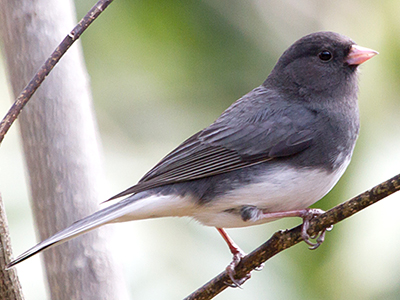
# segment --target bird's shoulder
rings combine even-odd
[[[232,150],[241,155],[243,159],[256,157],[262,154],[272,157],[293,154],[301,150],[299,148],[292,148],[294,144],[299,145],[306,141],[311,141],[318,130],[316,124],[320,118],[318,111],[307,106],[302,100],[291,98],[281,94],[275,90],[260,86],[238,100],[231,106],[211,125],[198,133],[197,139],[202,143],[211,146],[220,146]]]

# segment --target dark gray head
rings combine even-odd
[[[377,54],[377,52],[363,47],[357,46],[354,41],[347,37],[333,32],[317,32],[305,36],[297,41],[285,51],[278,61],[270,75],[264,83],[264,86],[277,88],[280,90],[295,96],[307,99],[311,96],[338,97],[339,94],[348,95],[356,94],[357,90],[357,66],[368,59]]]

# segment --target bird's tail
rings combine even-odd
[[[25,252],[12,261],[7,265],[7,269],[12,267],[26,259],[48,248],[62,243],[75,237],[108,223],[123,221],[136,220],[170,215],[174,210],[174,202],[155,195],[147,197],[141,193],[129,197],[119,202],[97,212],[74,223],[70,226],[38,244]]]

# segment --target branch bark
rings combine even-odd
[[[355,197],[333,208],[321,215],[311,220],[308,232],[311,236],[315,235],[322,230],[340,222],[360,211],[390,195],[400,190],[400,173],[390,179]],[[243,277],[266,261],[282,251],[291,247],[301,242],[301,225],[289,230],[281,231],[276,232],[270,239],[245,257],[244,257],[235,270],[238,279]],[[222,272],[200,288],[184,299],[187,300],[206,300],[211,299],[230,286],[225,283],[232,283],[226,272]]]
[[[80,218],[96,211],[98,202],[103,198],[104,175],[98,138],[98,132],[95,123],[88,80],[80,47],[71,48],[26,106],[19,117],[23,146],[29,175],[33,210],[37,228],[41,240],[64,228]],[[0,30],[4,46],[4,53],[14,94],[16,97],[39,67],[74,24],[74,9],[72,1],[47,0],[28,0],[14,1],[0,0]],[[82,239],[76,239],[44,253],[45,267],[52,299],[127,299],[127,293],[121,274],[107,248],[107,234],[110,228],[104,228],[88,234]],[[48,74],[39,74],[42,79]]]
[[[0,194],[0,299],[7,300],[22,300],[24,299],[21,288],[17,273],[15,268],[8,270],[5,269],[7,263],[10,259],[12,255],[10,239],[9,237],[8,224],[3,203],[2,199]]]

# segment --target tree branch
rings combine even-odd
[[[114,0],[99,0],[77,25],[75,27],[64,39],[41,67],[17,98],[6,115],[0,123],[0,145],[4,138],[5,135],[24,107],[41,84],[57,63],[70,47],[81,35],[87,28],[108,6]]]
[[[349,217],[388,196],[400,190],[400,173],[390,179],[355,197],[331,209],[310,221],[310,226],[308,232],[311,236],[315,235],[322,230],[331,226]],[[289,230],[275,232],[270,239],[255,250],[243,258],[235,270],[237,278],[241,278],[259,266],[266,261],[282,251],[295,245],[302,241],[301,234],[301,225]],[[224,290],[229,287],[226,283],[232,283],[225,271],[224,271],[184,299],[185,300],[204,300],[211,299]]]

